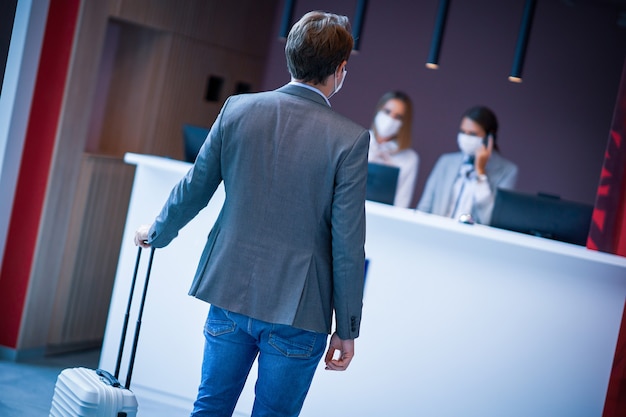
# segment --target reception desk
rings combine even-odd
[[[626,259],[569,244],[478,225],[466,225],[433,215],[367,202],[366,256],[368,260],[361,337],[356,341],[355,359],[347,372],[325,371],[321,363],[301,415],[305,417],[334,416],[510,416],[562,416],[601,417],[626,295]],[[209,305],[186,295],[206,238],[226,196],[221,186],[210,203],[168,247],[156,251],[131,387],[138,397],[141,417],[188,415],[197,391],[204,339],[202,331]],[[153,222],[173,185],[187,172],[189,164],[151,156],[127,154],[124,160],[137,166],[106,331],[100,366],[113,370],[137,249],[133,243],[133,232],[139,225]],[[252,377],[244,389],[234,415],[249,416],[254,398]]]

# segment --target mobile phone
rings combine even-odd
[[[489,143],[489,139],[492,138],[492,134],[487,134],[483,139],[483,144],[485,148],[488,148]]]

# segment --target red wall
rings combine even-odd
[[[80,0],[50,0],[49,8],[40,60],[33,96],[31,111],[26,134],[22,159],[4,255],[0,272],[0,345],[16,349],[36,244],[56,135],[80,4]]]
[[[591,228],[587,246],[592,249],[626,256],[626,235],[625,231],[626,225],[626,63],[625,63],[614,112],[612,125],[607,143]]]
[[[626,63],[625,63],[615,109],[604,161],[588,243],[587,247],[610,253],[626,256]],[[626,311],[623,317],[608,390],[604,413],[604,417],[618,417],[626,415],[626,326],[624,320],[626,316]]]

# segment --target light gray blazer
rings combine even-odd
[[[445,216],[451,202],[453,185],[464,159],[463,152],[443,154],[436,163],[428,178],[423,192],[417,206],[418,210],[439,215]],[[519,170],[515,164],[501,156],[495,150],[490,157],[485,169],[492,196],[490,202],[480,212],[474,208],[471,214],[479,223],[489,224],[491,217],[495,195],[497,188],[503,188],[510,189],[514,188]]]
[[[287,85],[275,91],[233,96],[227,100],[213,125],[193,167],[173,190],[151,229],[148,242],[156,248],[166,246],[184,225],[206,206],[219,184],[224,181],[226,196],[222,210],[208,237],[190,292],[194,296],[217,306],[261,320],[324,333],[330,333],[333,308],[339,336],[344,339],[356,338],[359,334],[364,280],[365,201],[369,134],[367,130],[333,111],[320,94],[297,85]]]

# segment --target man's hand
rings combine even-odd
[[[142,225],[136,230],[134,240],[135,245],[140,246],[144,248],[149,248],[150,246],[147,242],[148,238],[148,234],[151,226],[149,225]]]
[[[354,339],[350,339],[344,340],[340,339],[336,332],[331,337],[331,338],[326,356],[325,355],[326,370],[343,371],[347,369],[354,355]],[[338,351],[339,355],[338,359],[333,359],[336,351]]]

